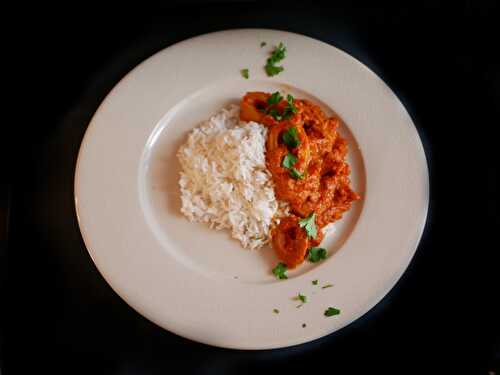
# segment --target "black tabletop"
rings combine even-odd
[[[12,46],[8,59],[14,68],[3,73],[19,82],[11,95],[16,103],[14,121],[3,125],[2,139],[7,152],[0,217],[2,239],[1,266],[1,370],[3,374],[63,373],[72,374],[240,374],[264,372],[283,373],[311,371],[334,373],[500,373],[499,282],[498,244],[494,230],[498,230],[497,166],[500,87],[500,61],[495,53],[499,46],[498,7],[494,2],[459,1],[454,3],[424,2],[414,6],[380,7],[354,7],[286,2],[189,2],[154,9],[125,6],[104,9],[100,7],[27,8],[3,15],[15,21],[6,36]],[[186,38],[217,30],[250,27],[274,28],[308,35],[340,48],[366,64],[392,88],[408,110],[422,139],[430,169],[431,203],[424,235],[410,266],[393,290],[365,316],[339,331],[314,342],[290,348],[265,351],[237,351],[206,346],[171,334],[142,317],[113,292],[94,266],[83,243],[76,220],[73,197],[73,181],[78,148],[91,117],[110,90],[131,69],[156,52]]]

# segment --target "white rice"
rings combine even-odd
[[[234,105],[222,110],[193,130],[189,135],[187,141],[179,150],[177,154],[182,167],[179,183],[181,191],[182,206],[181,211],[190,221],[206,223],[211,227],[217,229],[230,229],[232,236],[240,241],[243,247],[255,250],[270,241],[269,230],[275,216],[280,216],[286,213],[286,209],[275,198],[271,176],[265,165],[265,146],[267,131],[266,126],[253,122],[239,122],[239,106]]]

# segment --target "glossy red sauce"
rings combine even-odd
[[[338,133],[339,120],[334,117],[327,117],[318,106],[306,100],[295,100],[296,113],[286,119],[278,120],[265,112],[275,107],[281,114],[288,103],[285,99],[269,108],[268,101],[271,94],[260,92],[249,92],[242,99],[240,109],[240,120],[259,122],[269,127],[266,149],[266,164],[273,177],[276,198],[289,203],[293,214],[280,219],[280,223],[271,230],[272,245],[280,260],[290,268],[294,268],[303,262],[310,247],[319,245],[323,237],[321,228],[341,218],[344,212],[350,209],[352,202],[360,198],[358,194],[352,190],[349,176],[351,171],[345,160],[348,150],[347,142]],[[299,220],[315,213],[318,237],[309,239],[304,229],[299,226]],[[283,160],[288,153],[292,153],[298,159],[293,167],[304,176],[303,180],[295,178],[290,174],[290,169],[283,167]],[[297,147],[292,148],[283,143],[283,136],[291,127],[295,127],[300,143]]]

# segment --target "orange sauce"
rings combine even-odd
[[[277,199],[288,202],[291,208],[292,215],[280,219],[280,223],[271,230],[272,245],[280,260],[290,268],[294,268],[303,262],[309,248],[319,245],[323,237],[321,229],[326,225],[340,219],[345,211],[350,209],[353,202],[361,197],[351,189],[349,175],[351,170],[345,160],[348,151],[347,142],[338,133],[339,120],[334,117],[327,117],[318,106],[306,100],[295,100],[294,105],[297,111],[286,118],[277,119],[269,114],[269,109],[276,109],[278,113],[283,113],[288,102],[283,100],[271,106],[267,105],[271,94],[260,92],[249,92],[243,97],[240,107],[240,118],[244,121],[255,121],[269,127],[266,149],[266,165],[272,175]],[[315,212],[315,222],[318,234],[316,238],[308,237],[305,230],[299,226],[299,220],[307,217]],[[293,127],[300,142],[295,148],[284,143],[283,135]],[[290,152],[297,159],[293,166],[302,178],[296,178],[290,172],[290,168],[283,167],[283,160]]]

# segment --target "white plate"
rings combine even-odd
[[[81,231],[90,255],[106,280],[119,295],[141,314],[165,329],[196,341],[223,347],[247,349],[277,348],[307,342],[338,330],[366,313],[393,287],[410,262],[422,233],[428,208],[428,172],[423,147],[410,117],[393,92],[369,69],[345,53],[327,44],[301,35],[271,30],[248,29],[218,32],[190,39],[163,50],[136,67],[108,95],[93,118],[81,146],[75,175],[75,201]],[[336,231],[323,242],[332,255],[320,264],[306,264],[289,274],[289,280],[277,281],[270,272],[277,261],[271,248],[254,251],[245,250],[224,231],[216,232],[201,224],[190,223],[181,215],[178,182],[179,165],[175,154],[189,130],[227,104],[238,100],[247,91],[279,89],[315,101],[330,113],[334,110],[344,121],[339,131],[349,140],[353,186],[363,197],[336,226]],[[266,77],[263,66],[271,48],[281,41],[288,47],[284,73],[272,78]],[[300,292],[308,297],[308,302],[298,309],[293,297]],[[341,315],[330,317],[322,315],[329,306],[340,308]],[[249,67],[250,80],[243,79],[239,71]],[[327,283],[335,284],[330,289],[320,289]],[[319,286],[311,285],[314,279],[319,279]],[[261,41],[267,41],[267,47],[260,48]]]

